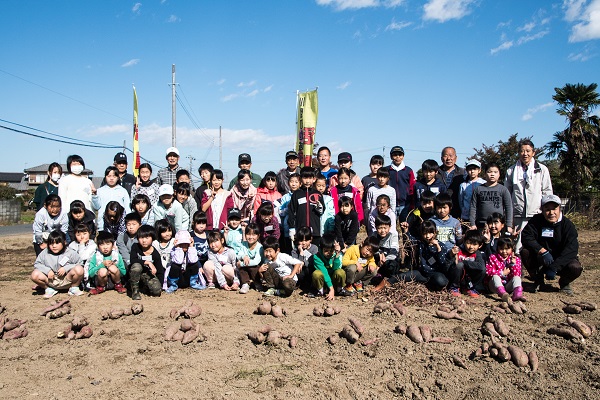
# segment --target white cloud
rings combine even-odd
[[[545,36],[551,31],[548,30],[544,30],[532,35],[526,35],[518,38],[516,45],[518,46],[531,41],[543,38]]]
[[[270,92],[272,89],[274,85],[270,85],[268,86],[262,90],[264,91],[262,92]]]
[[[380,7],[393,8],[398,6],[402,4],[405,0],[316,0],[316,4],[323,6],[330,6],[334,7],[338,11],[349,9],[358,9],[376,7]]]
[[[121,65],[121,67],[130,67],[135,65],[139,63],[140,59],[132,59],[128,61]]]
[[[586,46],[581,52],[577,53],[572,53],[568,55],[568,60],[572,62],[584,62],[596,56],[596,54],[592,54],[589,46]]]
[[[543,112],[544,111],[550,107],[552,107],[554,103],[552,102],[547,102],[549,103],[542,104],[529,109],[527,111],[521,118],[523,121],[527,121],[533,118],[533,115],[539,112]]]
[[[536,27],[536,23],[534,22],[530,22],[520,27],[519,28],[518,26],[517,31],[522,31],[529,32],[535,28]]]
[[[227,80],[223,78],[219,80],[215,83],[220,86],[221,85],[225,83],[226,81]]]
[[[405,21],[397,22],[393,19],[391,23],[385,28],[385,31],[396,30],[400,30],[409,26],[412,25],[412,22]]]
[[[223,97],[221,99],[222,102],[227,102],[233,100],[238,97],[239,97],[239,94],[237,93],[232,93],[234,94],[230,94]]]
[[[501,51],[507,50],[511,48],[514,44],[513,41],[505,41],[497,47],[490,50],[491,55],[493,55]]]
[[[511,25],[512,21],[513,20],[508,20],[510,21],[502,22],[498,23],[496,29],[502,29]]]
[[[564,3],[566,9],[565,14],[565,19],[570,22],[577,22],[572,28],[571,34],[569,38],[569,42],[578,42],[596,39],[600,39],[600,0],[591,0],[588,6],[587,1],[569,0]]]
[[[166,22],[169,23],[179,22],[180,20],[180,18],[175,15],[170,15],[170,16],[167,20]]]
[[[78,131],[88,137],[105,135],[110,134],[131,134],[132,129],[131,125],[123,124],[114,124],[116,125],[98,126],[92,126],[92,127],[80,130]]]
[[[142,3],[138,3],[140,2],[137,3],[136,2],[132,8],[132,12],[138,14],[139,14],[141,9]]]
[[[454,19],[460,19],[472,12],[469,7],[475,0],[430,0],[423,6],[425,20],[434,20],[440,22],[445,22]]]
[[[246,93],[246,97],[253,97],[257,95],[260,91],[257,89],[256,89],[252,91],[247,94]]]
[[[237,87],[250,87],[255,85],[257,81],[253,80],[249,82],[246,82],[248,83],[242,82],[238,83]]]
[[[337,86],[336,89],[343,90],[344,90],[351,85],[351,82],[349,81],[347,81]]]

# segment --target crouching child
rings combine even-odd
[[[341,245],[335,239],[335,235],[331,234],[325,234],[321,239],[319,247],[319,252],[313,256],[313,262],[315,270],[312,274],[312,287],[315,292],[313,294],[319,296],[325,296],[326,300],[333,300],[335,296],[349,296],[353,295],[344,289],[346,278],[346,274],[342,267]],[[325,286],[327,289],[327,294],[325,294]]]
[[[141,300],[140,289],[140,285],[150,296],[160,296],[165,273],[160,253],[152,245],[154,240],[156,240],[156,233],[154,227],[147,225],[142,225],[137,232],[137,242],[132,245],[130,254],[129,281],[131,288],[131,296],[132,300]]]
[[[115,244],[115,239],[111,233],[107,231],[100,231],[96,239],[98,250],[90,259],[89,271],[89,279],[95,281],[95,287],[88,292],[92,295],[102,294],[107,288],[114,288],[120,294],[126,293],[126,289],[121,282],[121,277],[126,275],[126,269],[123,260]]]
[[[484,239],[483,235],[477,230],[468,230],[465,235],[463,244],[459,246],[455,246],[451,249],[451,253],[454,257],[454,263],[451,265],[449,273],[451,294],[457,297],[460,296],[460,289],[464,290],[469,297],[478,298],[484,289],[483,282],[486,272],[484,256],[480,250],[483,245]]]
[[[264,264],[257,270],[262,276],[265,288],[268,288],[264,295],[273,296],[273,295],[287,297],[291,295],[296,287],[298,279],[297,275],[303,267],[303,262],[294,258],[287,254],[280,252],[278,239],[273,236],[269,236],[264,240],[263,247],[264,258],[269,262]]]
[[[188,231],[183,230],[176,233],[175,238],[174,246],[171,252],[171,268],[167,280],[167,293],[173,293],[180,287],[190,287],[196,290],[202,290],[206,288],[206,283],[203,277],[200,273],[200,264],[197,251],[192,246],[192,251],[190,251],[190,246],[193,242]]]

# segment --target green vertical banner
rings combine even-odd
[[[312,166],[312,161],[313,147],[314,147],[318,113],[318,97],[317,90],[298,93],[297,104],[297,131],[296,150],[298,154],[300,162],[300,166]]]

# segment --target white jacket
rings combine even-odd
[[[541,212],[541,198],[546,195],[552,194],[553,191],[551,182],[551,178],[547,167],[534,159],[527,167],[527,183],[523,179],[523,167],[520,159],[516,164],[509,168],[506,173],[505,186],[511,194],[513,205],[513,214],[515,218],[529,218]]]

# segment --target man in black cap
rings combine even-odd
[[[287,167],[280,170],[277,174],[277,187],[279,192],[283,195],[290,191],[289,183],[288,182],[290,175],[295,173],[300,175],[299,160],[297,152],[292,150],[287,152],[285,156]]]
[[[238,156],[238,167],[241,169],[250,171],[252,165],[251,156],[247,153],[243,153]],[[252,186],[258,188],[260,184],[262,179],[260,175],[251,172],[252,180]],[[237,176],[230,181],[228,190],[231,190],[237,182]]]
[[[131,189],[133,185],[135,185],[137,180],[136,177],[131,174],[127,173],[128,162],[126,154],[119,152],[114,157],[114,161],[113,165],[117,168],[119,174],[121,186],[125,188],[130,196],[131,194]],[[106,184],[105,180],[104,178],[100,186],[104,186]]]

